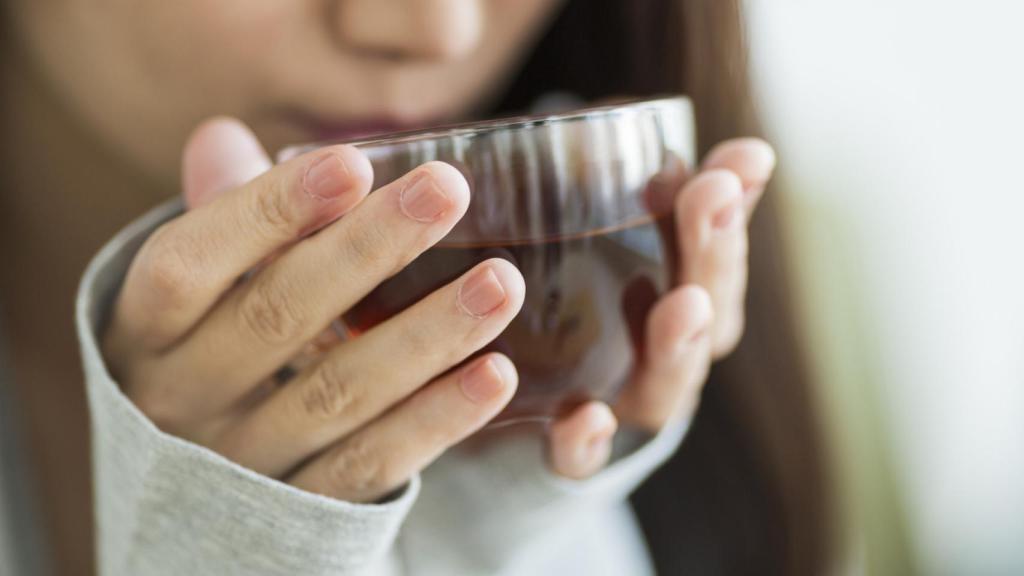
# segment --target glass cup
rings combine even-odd
[[[610,402],[629,379],[643,350],[643,322],[656,299],[673,285],[678,258],[672,220],[672,199],[694,159],[695,130],[691,104],[685,97],[670,97],[585,109],[563,114],[519,117],[409,132],[349,143],[365,152],[373,166],[376,189],[426,162],[439,159],[458,168],[468,180],[472,196],[467,213],[441,242],[369,294],[335,324],[342,338],[355,338],[490,257],[501,257],[515,264],[525,277],[526,293],[523,309],[502,334],[484,350],[504,353],[515,363],[520,376],[518,392],[496,423],[548,418],[592,398]],[[283,160],[326,144],[322,143],[288,148],[280,156]]]

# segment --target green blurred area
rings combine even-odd
[[[782,169],[778,182],[789,262],[796,292],[793,296],[804,341],[824,413],[823,418],[834,447],[836,477],[843,503],[848,572],[878,575],[912,575],[921,573],[915,563],[900,479],[893,458],[892,442],[883,410],[883,398],[878,388],[883,381],[874,335],[880,328],[867,308],[862,289],[863,273],[855,236],[847,219],[827,202],[814,200],[821,195],[793,193],[795,183]]]

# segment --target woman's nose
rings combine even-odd
[[[456,59],[467,55],[475,50],[480,40],[483,24],[482,0],[335,0],[336,31],[342,43],[350,49],[397,57],[432,59]]]

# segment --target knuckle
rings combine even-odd
[[[164,309],[177,309],[185,306],[200,284],[199,270],[203,269],[202,250],[193,242],[188,241],[185,236],[173,233],[171,228],[165,224],[153,234],[140,256],[140,271],[147,289],[154,293]]]
[[[476,421],[475,414],[461,414],[450,407],[428,402],[424,395],[415,395],[409,401],[418,415],[417,420],[416,432],[417,444],[432,450],[444,450],[453,445],[467,430]]]
[[[238,315],[245,329],[263,343],[271,346],[282,345],[300,337],[306,323],[302,309],[297,299],[288,297],[289,292],[280,278],[265,278],[253,283],[241,299],[239,304]]]
[[[252,206],[255,213],[250,220],[255,226],[255,232],[271,239],[276,239],[288,234],[294,226],[294,216],[288,201],[287,184],[277,182],[256,194]]]
[[[731,287],[745,285],[748,273],[747,266],[747,249],[745,243],[735,242],[723,245],[707,251],[700,256],[700,261],[694,265],[698,272],[700,278],[704,280],[705,287],[713,291],[721,286]]]
[[[388,491],[402,482],[394,468],[386,464],[382,455],[377,453],[368,442],[360,438],[356,438],[349,441],[346,445],[334,458],[330,465],[330,483],[340,492],[352,492],[365,495],[373,495]]]
[[[700,195],[700,190],[694,190],[692,183],[686,186],[676,200],[676,211],[681,217],[682,225],[688,229],[694,229],[699,227],[700,221],[700,202],[702,199]]]
[[[416,363],[422,363],[430,360],[437,356],[439,350],[444,346],[438,338],[429,330],[410,327],[401,331],[398,337],[398,350],[402,351],[403,356]]]
[[[374,272],[380,272],[388,275],[398,272],[403,265],[404,255],[397,253],[392,244],[391,237],[381,224],[368,219],[362,219],[360,225],[351,227],[344,239],[344,245],[351,263],[355,269]]]
[[[312,380],[303,390],[299,397],[303,414],[320,419],[334,419],[344,414],[352,412],[358,402],[358,395],[348,372],[336,362],[325,361],[317,368]]]

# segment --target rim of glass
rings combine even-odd
[[[603,105],[580,108],[565,112],[530,114],[478,121],[471,121],[378,135],[363,139],[342,140],[338,142],[361,147],[401,144],[434,140],[440,140],[463,136],[472,136],[502,131],[514,131],[596,118],[606,118],[625,113],[670,107],[678,107],[685,108],[691,105],[689,98],[683,95],[667,95],[658,97],[626,100]]]

